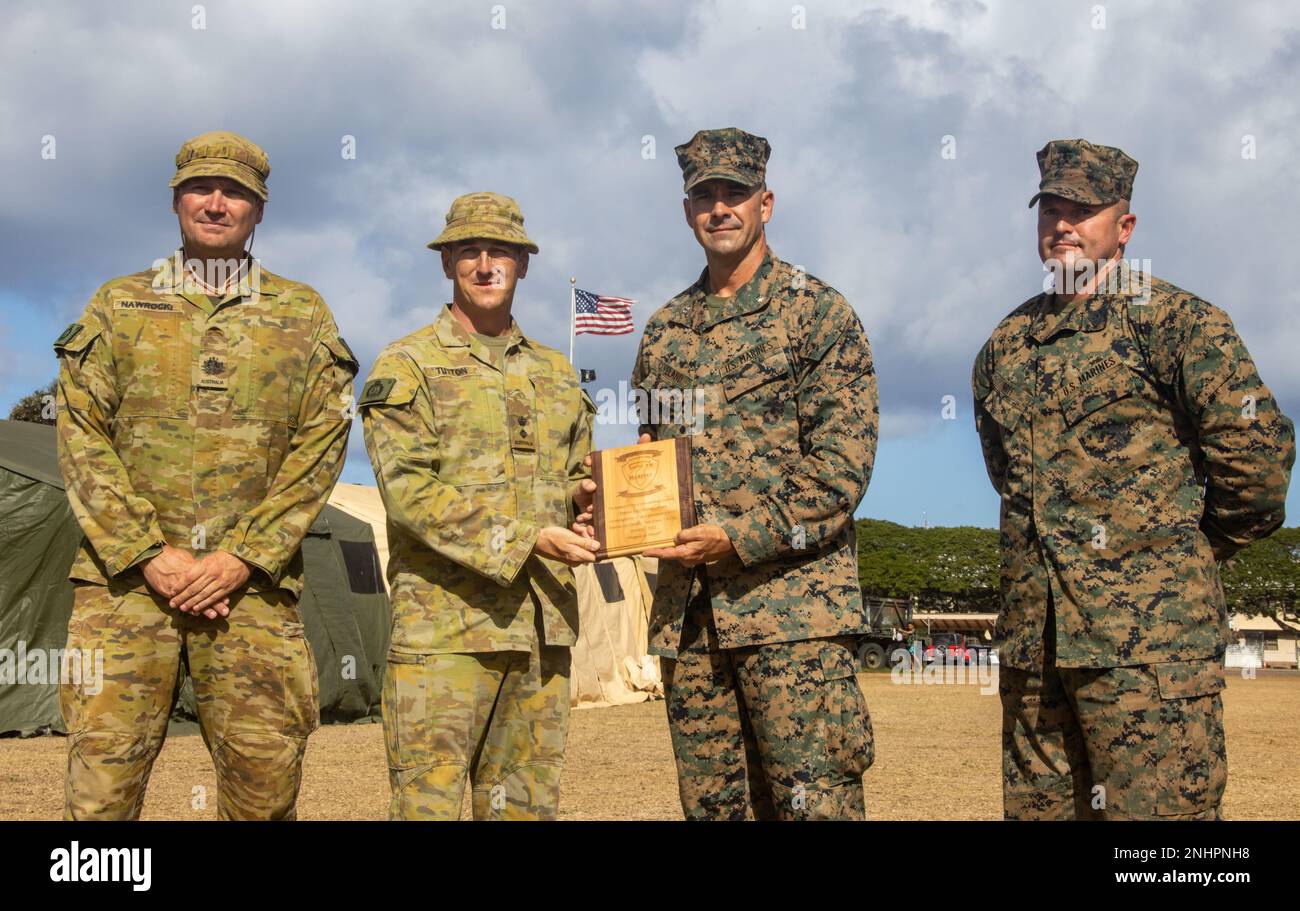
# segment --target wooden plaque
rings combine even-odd
[[[598,487],[593,506],[593,523],[597,540],[602,544],[596,559],[638,554],[649,548],[673,545],[678,532],[695,524],[690,441],[686,436],[644,444],[596,451],[593,455],[593,479]]]

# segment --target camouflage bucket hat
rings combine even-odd
[[[674,148],[683,174],[685,193],[695,185],[705,180],[716,178],[726,179],[749,187],[757,186],[765,180],[765,166],[770,154],[770,145],[766,139],[735,128],[698,131],[690,141]]]
[[[1029,207],[1033,207],[1041,195],[1051,194],[1085,204],[1107,204],[1130,199],[1138,163],[1118,148],[1093,144],[1083,139],[1049,141],[1037,154],[1041,178],[1038,192],[1029,200]]]
[[[269,160],[261,148],[249,140],[237,134],[224,131],[214,131],[192,138],[183,144],[175,159],[177,170],[169,185],[174,188],[190,178],[216,176],[229,178],[248,188],[264,201],[268,198],[266,180],[270,172]]]
[[[426,246],[439,251],[443,245],[471,239],[488,239],[524,247],[532,253],[539,253],[539,247],[524,233],[524,218],[516,201],[508,196],[487,192],[476,192],[460,196],[453,203],[445,218],[446,224],[441,234]]]

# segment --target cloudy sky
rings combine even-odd
[[[530,336],[567,350],[569,276],[587,290],[636,299],[637,335],[578,338],[578,365],[598,371],[597,389],[626,380],[645,317],[696,278],[704,259],[680,216],[681,181],[672,148],[703,127],[738,126],[771,140],[768,182],[777,197],[768,240],[779,255],[837,287],[858,310],[875,350],[883,426],[875,474],[859,514],[911,523],[997,525],[997,504],[983,469],[970,412],[971,359],[998,320],[1042,285],[1028,200],[1038,181],[1034,153],[1049,139],[1081,136],[1124,149],[1140,162],[1133,202],[1139,225],[1127,255],[1150,261],[1156,274],[1228,310],[1287,414],[1300,416],[1300,293],[1286,275],[1296,264],[1300,128],[1300,12],[1294,3],[913,0],[909,2],[542,2],[186,2],[54,3],[8,1],[0,14],[0,163],[0,408],[54,376],[50,343],[106,278],[143,269],[177,244],[168,183],[180,142],[202,131],[227,128],[250,136],[269,152],[271,198],[255,246],[266,267],[320,290],[366,371],[384,344],[427,323],[451,293],[428,243],[456,194],[485,188],[515,196],[541,249],[516,297],[515,315]],[[343,479],[373,484],[357,422]],[[599,427],[598,446],[631,442],[628,427]],[[958,400],[956,420],[941,417],[946,395]],[[344,136],[355,137],[356,159],[341,156]]]

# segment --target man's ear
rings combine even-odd
[[[452,252],[447,246],[443,246],[439,251],[444,272],[444,276],[450,280],[454,280],[455,276],[453,267]]]
[[[765,225],[770,219],[774,210],[774,193],[769,190],[764,190],[761,199],[761,215],[762,221]]]
[[[173,188],[173,195],[172,210],[174,214],[179,214],[178,207],[180,191],[179,187]]]
[[[260,224],[263,218],[265,205],[264,201],[259,198],[257,200],[257,212],[254,224]]]
[[[1121,246],[1126,245],[1129,241],[1135,228],[1137,218],[1135,214],[1130,213],[1126,213],[1118,219],[1119,227],[1119,242]]]
[[[530,252],[525,249],[521,253],[517,261],[516,280],[523,279],[527,273],[530,257]]]
[[[689,197],[684,197],[682,203],[685,221],[689,227],[694,228],[693,220],[691,214],[691,202]]]

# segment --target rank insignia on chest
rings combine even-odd
[[[209,377],[214,377],[223,375],[225,371],[225,365],[223,361],[214,356],[210,356],[202,363],[202,372]]]
[[[511,448],[516,451],[531,452],[536,451],[536,446],[531,405],[520,396],[512,394],[508,399],[507,416],[511,440]]]

